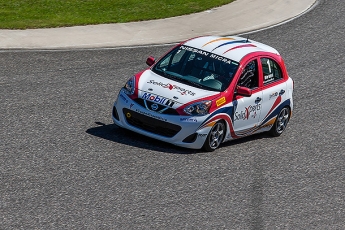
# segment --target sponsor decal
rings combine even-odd
[[[130,105],[130,107],[131,109],[134,105],[132,102]]]
[[[199,137],[206,137],[208,135],[206,134],[198,134]]]
[[[219,56],[215,54],[211,54],[210,57],[211,58],[224,62],[228,64],[230,64],[233,62],[231,60],[221,56]]]
[[[195,48],[190,47],[182,45],[180,48],[180,49],[185,50],[192,51],[192,52],[200,54],[205,56],[211,58],[224,62],[228,64],[237,64],[231,61],[231,60],[226,58],[222,56],[217,55],[212,53],[206,52],[206,51]]]
[[[277,97],[278,96],[278,92],[275,92],[269,95],[269,100],[274,97]]]
[[[125,96],[121,93],[119,94],[121,95],[119,95],[121,99],[127,103],[128,103],[128,101]]]
[[[199,49],[187,46],[182,45],[180,48],[180,49],[189,51],[200,54],[206,56],[210,55],[208,54],[210,53]]]
[[[223,97],[219,99],[216,101],[216,104],[218,107],[224,104],[225,102],[226,104],[226,100],[225,97]]]
[[[163,87],[164,88],[168,88],[170,90],[177,90],[181,95],[185,95],[188,94],[192,96],[196,95],[195,94],[195,93],[189,90],[182,88],[180,86],[169,84],[171,83],[165,83],[167,84],[160,82],[156,82],[155,80],[151,80],[146,83],[156,85]]]
[[[145,93],[142,95],[142,99],[148,100],[156,103],[172,107],[174,103],[174,101],[168,99],[157,95],[154,95],[149,93]]]
[[[154,118],[158,120],[165,121],[166,121],[168,120],[164,118],[150,113],[146,112],[136,109],[136,112],[141,114],[144,115],[148,116],[149,117]]]
[[[274,76],[272,72],[271,74],[267,75],[264,76],[264,83],[266,83],[270,82],[274,80]]]
[[[156,111],[158,108],[158,104],[152,104],[151,107],[152,110]]]
[[[197,119],[195,118],[180,118],[180,121],[183,122],[197,122]]]
[[[239,120],[248,120],[250,118],[255,118],[257,115],[257,111],[261,110],[261,104],[256,104],[258,105],[251,105],[245,108],[245,110],[243,111],[238,112],[236,111],[234,115],[234,121]]]

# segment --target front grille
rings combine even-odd
[[[179,115],[179,113],[174,109],[169,106],[158,104],[156,103],[159,107],[154,111],[161,113],[161,114],[174,115]],[[152,110],[151,106],[153,105],[151,104],[156,104],[154,103],[156,102],[148,101],[150,100],[145,100],[141,98],[138,98],[134,99],[134,101],[141,106],[149,110]],[[146,106],[145,104],[146,101]]]
[[[127,122],[131,125],[149,132],[163,136],[168,137],[172,137],[178,133],[181,129],[181,127],[177,125],[167,122],[163,121],[144,115],[125,108],[124,107],[123,112],[124,114]]]

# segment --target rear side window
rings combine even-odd
[[[264,84],[268,84],[275,81],[279,80],[283,78],[282,73],[282,72],[279,66],[274,60],[267,58],[261,58],[261,61],[263,73],[263,80]]]

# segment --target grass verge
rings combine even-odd
[[[199,12],[226,4],[235,0],[163,0],[165,1],[157,0],[34,0],[0,0],[0,29],[21,29],[36,28],[57,27],[81,25],[111,23],[119,23],[164,18],[194,13]]]

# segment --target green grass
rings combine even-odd
[[[33,0],[0,0],[0,29],[18,29],[37,28],[56,27],[80,25],[111,23],[119,23],[164,18],[193,13],[202,11],[229,3],[235,0],[142,0]]]

